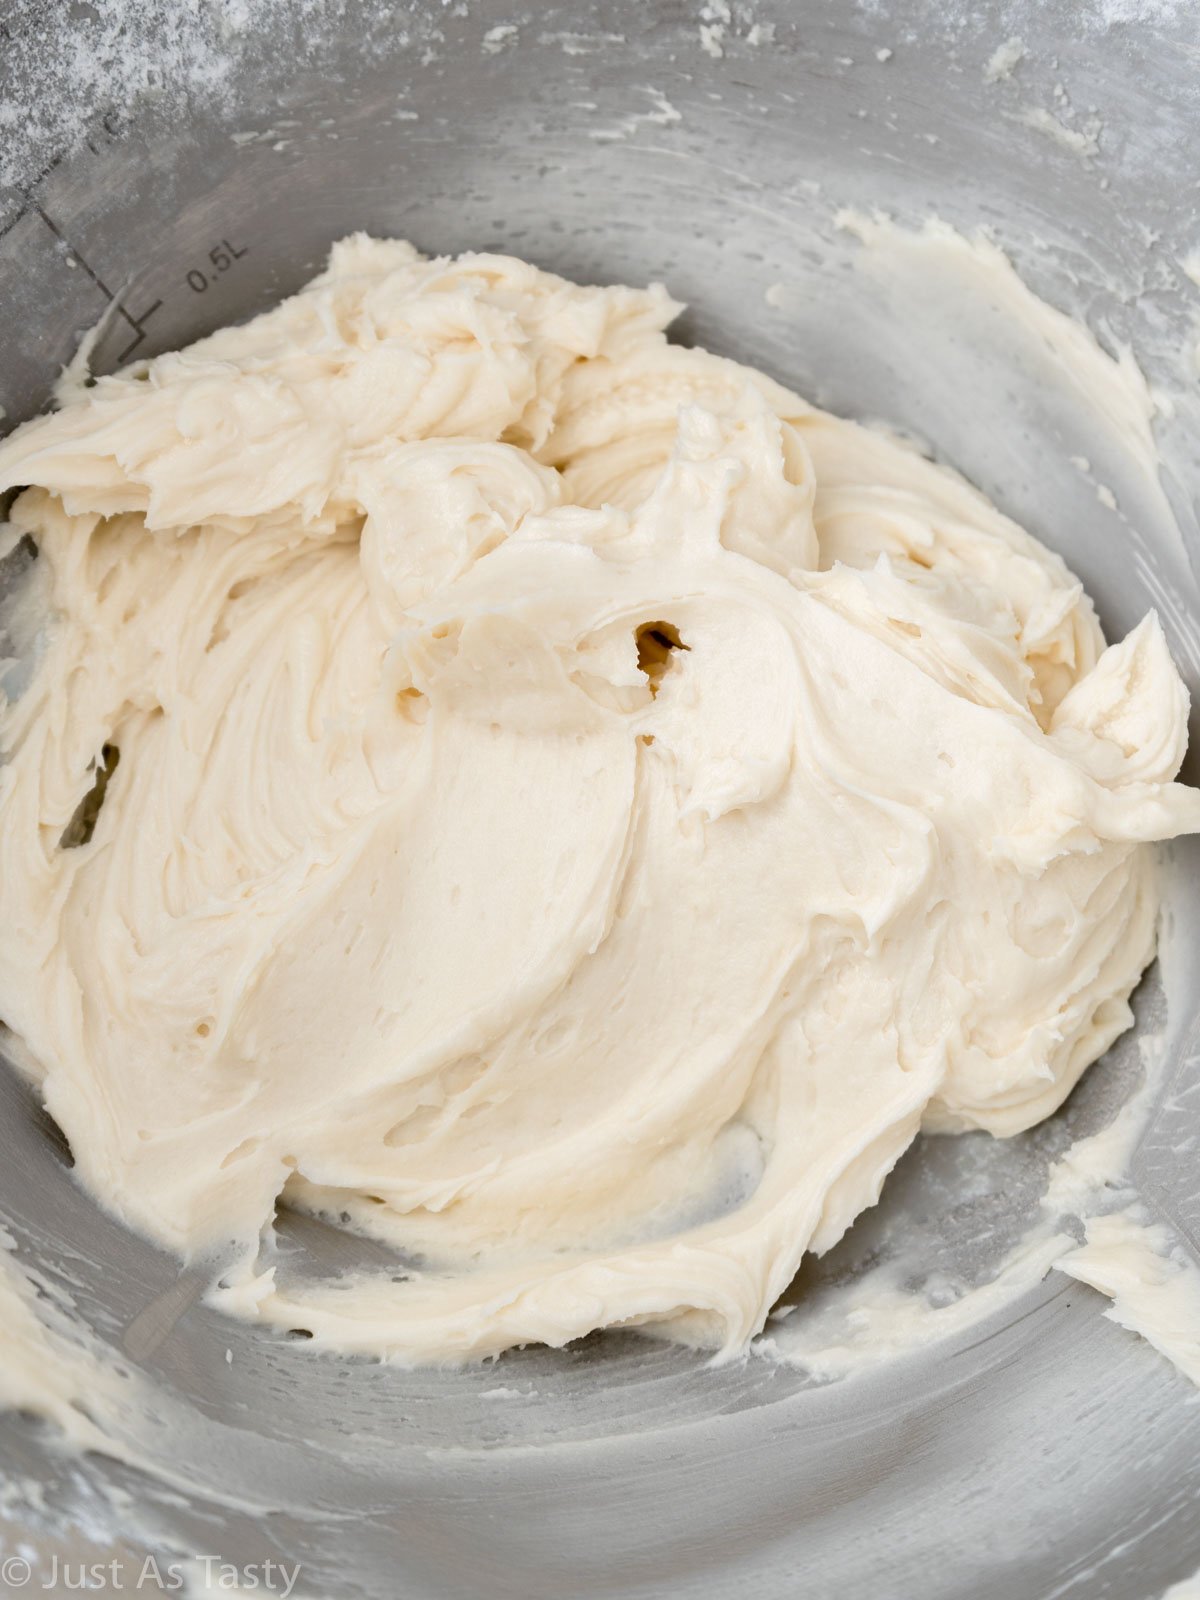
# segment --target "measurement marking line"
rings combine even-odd
[[[117,358],[118,364],[124,364],[129,358],[145,336],[144,322],[163,304],[161,299],[157,299],[141,313],[139,317],[135,319],[121,308],[124,317],[136,331],[134,339],[119,353]]]
[[[34,208],[45,224],[67,249],[89,277],[110,302],[115,302],[117,298],[76,248],[72,244],[39,204],[35,204]]]
[[[55,155],[40,169],[38,173],[19,188],[27,204],[32,203],[32,196],[43,181],[60,166],[64,158],[64,153],[60,152]]]
[[[125,307],[118,295],[114,294],[77,248],[39,204],[34,203],[33,208],[48,228],[71,254],[74,259],[109,302],[115,312],[119,314],[133,331],[134,338],[117,357],[118,363],[124,363],[145,337],[144,323],[163,305],[161,298],[157,299],[136,316]]]

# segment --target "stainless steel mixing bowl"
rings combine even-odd
[[[690,305],[680,335],[761,366],[826,405],[912,428],[1074,565],[1116,634],[1158,603],[1182,668],[1197,688],[1199,440],[1195,396],[1179,378],[1179,353],[1193,346],[1193,291],[1180,264],[1199,239],[1200,28],[1191,5],[1131,0],[719,0],[249,4],[230,0],[195,14],[166,0],[17,3],[7,7],[6,177],[0,224],[0,398],[12,423],[37,411],[83,328],[106,317],[94,359],[101,368],[169,347],[270,304],[317,269],[331,240],[354,229],[410,237],[428,252],[497,247],[584,281],[664,279]],[[100,1456],[63,1456],[44,1422],[10,1415],[0,1428],[6,1537],[125,1537],[142,1549],[303,1563],[298,1593],[333,1596],[727,1596],[1145,1600],[1200,1566],[1200,1403],[1165,1361],[1100,1316],[1101,1299],[1055,1274],[969,1333],[828,1386],[762,1358],[711,1371],[700,1356],[626,1335],[599,1336],[565,1352],[522,1351],[485,1370],[419,1374],[335,1358],[221,1319],[199,1303],[201,1279],[109,1221],[71,1180],[68,1156],[18,1077],[2,1073],[0,1217],[108,1346],[120,1351],[159,1397],[158,1450],[178,1475],[171,1492]],[[1171,400],[1158,429],[1182,544],[1129,491],[1115,514],[1070,467],[1071,416],[1018,403],[1002,347],[950,389],[922,382],[922,350],[957,337],[953,306],[919,305],[886,351],[844,290],[846,250],[830,220],[839,204],[990,228],[1040,294],[1133,350]],[[1091,1072],[1062,1114],[1020,1140],[926,1140],[904,1160],[880,1207],[805,1278],[818,1290],[903,1235],[935,1266],[970,1280],[1035,1209],[1048,1163],[1076,1133],[1103,1126],[1142,1070],[1134,1036]],[[1139,1027],[1166,1030],[1159,1103],[1133,1164],[1142,1195],[1190,1241],[1199,1236],[1196,849],[1180,846],[1171,859],[1171,956],[1139,993]],[[293,1225],[290,1248],[336,1267],[346,1246],[313,1225]],[[1009,77],[987,63],[1013,37],[1026,53]]]

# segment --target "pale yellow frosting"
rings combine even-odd
[[[4,710],[0,808],[0,1005],[91,1190],[118,1215],[183,1254],[222,1262],[216,1302],[336,1344],[412,1360],[454,1360],[621,1323],[652,1323],[730,1352],[745,1346],[808,1250],[826,1250],[868,1204],[919,1127],[1017,1132],[1046,1116],[1131,1018],[1126,999],[1155,948],[1154,840],[1200,829],[1200,796],[1172,783],[1185,749],[1187,697],[1153,616],[1107,651],[1090,603],[1066,566],[960,480],[891,437],[820,412],[757,372],[663,339],[676,308],[662,290],[579,288],[505,256],[425,261],[409,245],[355,237],[336,247],[327,273],[272,313],[98,383],[0,445],[0,485],[26,487],[11,516],[38,543],[52,614],[31,686]],[[256,1257],[280,1196],[395,1243],[411,1265],[302,1289]]]

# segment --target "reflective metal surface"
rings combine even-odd
[[[1076,4],[694,4],[372,5],[344,9],[264,5],[214,20],[213,49],[225,65],[212,92],[180,88],[169,11],[134,3],[138,48],[166,74],[148,98],[107,106],[90,71],[77,104],[62,104],[0,214],[0,399],[11,423],[37,411],[82,330],[107,312],[97,366],[168,348],[268,305],[312,275],[332,238],[357,229],[409,237],[427,252],[496,247],[586,282],[663,280],[690,305],[680,335],[760,366],[827,406],[913,429],[1075,566],[1115,636],[1156,603],[1195,695],[1200,441],[1195,398],[1177,380],[1197,298],[1179,263],[1199,241],[1200,29],[1188,7]],[[825,1387],[760,1356],[713,1372],[698,1355],[625,1335],[599,1336],[565,1352],[521,1351],[484,1370],[419,1374],[329,1357],[221,1319],[200,1304],[201,1280],[108,1220],[72,1182],[68,1161],[23,1084],[0,1073],[0,1218],[159,1396],[158,1454],[178,1475],[171,1493],[125,1465],[59,1455],[46,1425],[18,1416],[0,1421],[0,1461],[11,1485],[42,1480],[45,1507],[10,1506],[10,1518],[159,1550],[303,1564],[297,1593],[335,1597],[726,1596],[1147,1600],[1200,1566],[1200,1402],[1165,1362],[1100,1316],[1100,1298],[1055,1274],[971,1333]],[[1070,417],[1030,407],[1003,359],[950,391],[922,381],[924,350],[955,338],[954,307],[917,306],[885,350],[838,284],[849,258],[832,218],[844,204],[991,228],[1039,294],[1132,348],[1174,403],[1158,428],[1182,546],[1128,488],[1115,515],[1071,467]],[[1049,1163],[1074,1134],[1102,1127],[1142,1072],[1135,1036],[1092,1071],[1059,1118],[1016,1141],[927,1141],[907,1156],[879,1208],[805,1278],[818,1289],[905,1237],[937,1268],[970,1282],[1035,1210]],[[1165,1038],[1159,1104],[1133,1168],[1146,1201],[1191,1241],[1200,1236],[1196,849],[1177,847],[1170,864],[1172,929],[1164,961],[1139,994],[1139,1026]],[[341,1248],[312,1225],[292,1225],[291,1246],[319,1258]],[[988,81],[993,52],[1018,36],[1027,53],[1011,76]],[[43,16],[49,53],[87,19]],[[1090,148],[1034,125],[1039,106]]]

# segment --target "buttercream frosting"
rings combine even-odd
[[[0,444],[0,486],[22,488],[10,518],[37,546],[50,608],[32,681],[2,713],[0,1008],[88,1186],[107,1207],[189,1260],[214,1260],[214,1302],[340,1346],[409,1361],[462,1359],[639,1323],[731,1353],[745,1347],[805,1255],[838,1240],[920,1128],[1015,1133],[1046,1117],[1131,1019],[1127,999],[1155,948],[1154,841],[1200,829],[1200,796],[1174,783],[1186,742],[1187,696],[1154,615],[1108,648],[1083,587],[1062,562],[960,479],[896,438],[820,411],[759,372],[664,338],[677,307],[661,289],[581,288],[506,256],[426,260],[407,244],[352,237],[309,288],[251,322],[101,380]],[[283,1271],[262,1245],[281,1201],[363,1231],[392,1248],[391,1265],[318,1284]]]

